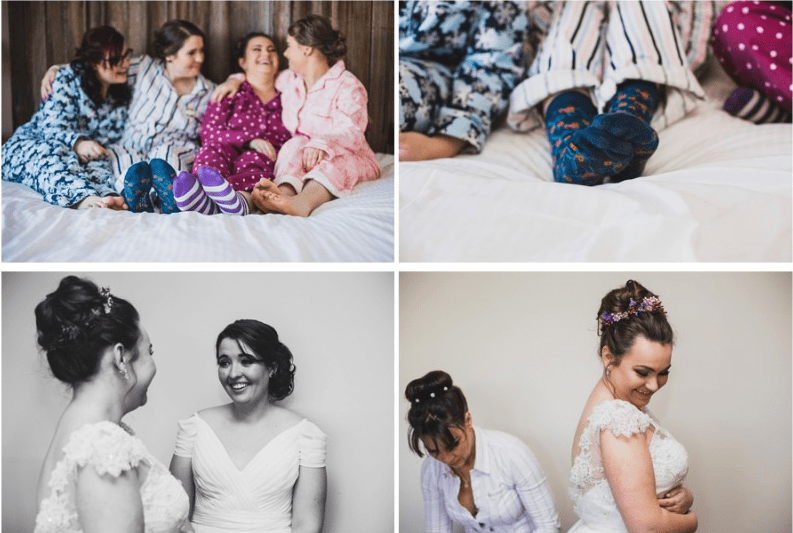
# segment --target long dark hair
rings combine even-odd
[[[96,66],[107,60],[111,67],[123,60],[124,36],[112,27],[108,26],[101,26],[88,30],[83,36],[81,46],[75,51],[75,57],[69,64],[81,80],[81,87],[88,97],[98,106],[102,104],[101,84],[94,68]],[[127,83],[110,85],[108,92],[108,100],[114,108],[127,105],[131,98],[132,92]]]

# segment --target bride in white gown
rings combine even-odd
[[[67,275],[55,291],[36,307],[37,342],[45,352],[53,375],[73,388],[73,397],[60,418],[42,468],[38,492],[39,506],[34,533],[83,533],[97,532],[140,533],[169,533],[193,531],[188,521],[188,497],[178,482],[121,420],[124,415],[146,403],[147,391],[156,371],[152,345],[135,309],[129,302],[100,289],[89,280]]]
[[[690,510],[693,503],[693,493],[682,485],[688,469],[688,458],[684,447],[667,432],[646,409],[650,399],[668,380],[671,364],[673,333],[660,300],[637,282],[630,280],[625,286],[609,292],[602,300],[598,316],[600,352],[605,371],[590,395],[578,425],[573,448],[573,461],[569,489],[579,521],[570,529],[570,533],[623,533],[627,532],[690,533],[697,530],[697,515]]]
[[[294,371],[291,352],[279,340],[274,328],[255,320],[238,320],[224,329],[217,338],[216,349],[219,381],[233,402],[203,410],[180,422],[175,450],[170,471],[181,480],[190,499],[191,521],[196,533],[215,533],[241,531],[264,533],[317,533],[322,529],[326,494],[325,435],[315,424],[272,402],[285,398],[292,392]]]

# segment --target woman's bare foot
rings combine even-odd
[[[278,186],[268,180],[261,180],[252,193],[252,201],[263,213],[276,213],[307,217],[316,207],[334,198],[332,194],[320,184],[313,180],[308,181],[301,192],[297,194],[291,185],[285,184]]]
[[[98,207],[108,208],[112,210],[125,211],[129,209],[127,204],[123,197],[119,196],[107,196],[102,199],[102,203]]]

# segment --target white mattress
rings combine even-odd
[[[106,211],[102,209],[75,210],[59,208],[46,203],[31,189],[12,182],[2,182],[2,258],[4,262],[38,261],[69,262],[393,262],[394,255],[394,156],[389,154],[376,154],[382,170],[381,179],[358,185],[351,195],[323,204],[307,218],[278,215],[260,215],[244,217],[206,216],[191,212],[170,215]]]
[[[503,128],[494,133],[481,155],[399,165],[399,194],[400,260],[407,262],[646,262],[710,261],[725,262],[790,262],[793,237],[791,230],[791,125],[755,125],[727,115],[720,107],[734,85],[720,70],[712,71],[703,84],[709,99],[694,113],[660,133],[660,147],[647,165],[644,177],[620,183],[589,187],[557,183],[552,178],[550,148],[543,129],[522,135]]]

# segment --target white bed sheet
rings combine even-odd
[[[791,125],[783,124],[757,126],[728,115],[720,106],[734,86],[720,68],[703,83],[709,99],[690,116],[659,133],[660,147],[648,163],[643,177],[620,183],[589,187],[557,183],[552,180],[550,148],[543,129],[520,135],[504,128],[495,132],[480,155],[416,163],[399,163],[399,195],[400,261],[410,262],[790,262],[793,245],[791,198]]]
[[[191,212],[168,215],[143,213],[113,212],[101,209],[77,210],[59,208],[46,203],[31,189],[12,182],[2,182],[2,258],[4,262],[392,262],[394,258],[394,158],[392,154],[376,154],[382,171],[380,179],[358,185],[350,195],[323,204],[307,218],[278,215],[259,215],[244,217],[206,216]]]

